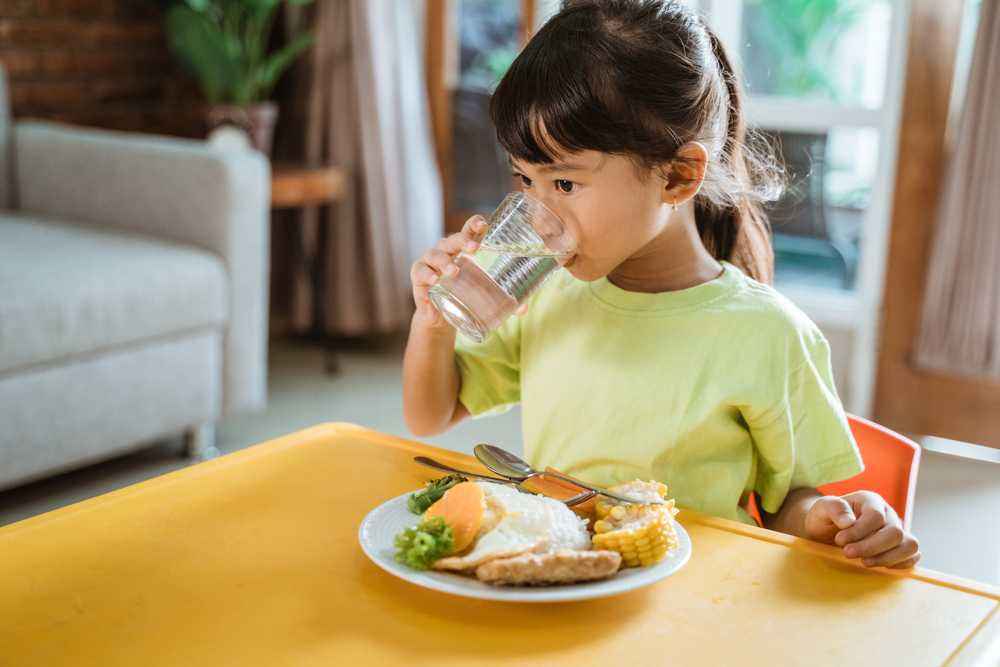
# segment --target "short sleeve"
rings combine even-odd
[[[794,361],[782,384],[784,388],[776,399],[761,407],[743,410],[756,450],[754,489],[760,496],[763,509],[772,514],[779,510],[790,490],[803,487],[814,487],[853,477],[865,469],[833,381],[829,344],[817,330],[814,339],[802,349],[803,354],[790,356]]]
[[[520,401],[520,376],[521,318],[512,315],[483,342],[477,343],[461,335],[456,338],[455,357],[461,380],[459,399],[472,416],[504,413]]]

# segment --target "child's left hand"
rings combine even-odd
[[[818,499],[810,508],[805,517],[805,531],[810,539],[842,546],[844,555],[850,558],[862,558],[862,563],[867,567],[881,566],[901,569],[913,567],[921,557],[918,540],[904,528],[900,519],[894,510],[879,494],[869,491],[859,491],[842,496],[825,496]]]

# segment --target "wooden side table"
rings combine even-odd
[[[311,166],[283,163],[277,163],[272,166],[271,195],[271,205],[273,209],[303,208],[312,206],[323,207],[332,206],[343,199],[347,186],[348,177],[345,169],[335,166]],[[312,337],[322,342],[326,339],[323,323],[325,323],[327,295],[325,280],[328,264],[326,249],[329,237],[329,217],[320,215],[318,219],[317,239],[311,256],[305,251],[304,230],[300,224],[296,236],[294,262],[302,267],[309,278],[313,291],[313,324]],[[339,370],[339,364],[333,351],[327,348],[325,359],[325,369],[333,374]]]
[[[271,200],[273,208],[291,208],[328,205],[333,204],[341,200],[346,190],[347,174],[343,168],[333,166],[311,167],[299,165],[276,163],[272,169],[272,189]]]

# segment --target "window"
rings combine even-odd
[[[890,80],[899,4],[890,0],[703,0],[699,6],[740,64],[749,98],[747,106],[748,122],[769,137],[786,164],[790,186],[786,195],[769,210],[773,228],[777,286],[795,291],[824,291],[852,298],[863,270],[864,243],[884,232],[888,221],[888,202],[877,198],[886,194],[890,171],[883,169],[879,159],[889,159],[884,146],[892,116],[889,112]]]
[[[884,94],[891,15],[889,0],[744,0],[741,25],[740,55],[748,89],[754,95],[772,95],[829,102],[875,109],[881,106]]]
[[[504,153],[497,143],[488,112],[490,95],[520,50],[521,0],[460,0],[457,4],[459,66],[457,86],[453,91],[452,106],[454,184],[450,209],[461,211],[490,211],[501,200],[510,184],[509,170]]]
[[[834,127],[827,131],[769,131],[765,133],[782,156],[788,180],[787,190],[781,200],[770,206],[769,213],[773,233],[778,280],[786,284],[809,285],[836,290],[848,290],[854,288],[860,260],[859,247],[864,219],[871,197],[871,186],[875,179],[878,148],[878,132],[871,128]]]

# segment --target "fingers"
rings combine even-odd
[[[891,524],[883,527],[870,536],[859,542],[847,545],[844,549],[845,555],[850,558],[860,557],[865,558],[872,558],[887,552],[899,546],[905,537],[904,531],[897,525]]]
[[[469,218],[464,224],[460,234],[470,239],[478,241],[485,232],[488,227],[488,223],[484,217],[480,215],[476,215]]]
[[[890,566],[893,569],[908,569],[914,567],[918,563],[921,558],[922,554],[918,551],[914,556],[901,562],[895,564]]]
[[[887,567],[894,567],[898,564],[902,564],[915,558],[919,560],[919,547],[916,539],[904,535],[899,545],[889,550],[870,557],[866,557],[862,559],[862,563],[868,567],[874,567],[878,566]]]
[[[843,547],[844,555],[849,558],[861,558],[865,567],[891,567],[899,569],[913,567],[921,558],[918,540],[903,529],[902,524],[895,512],[879,495],[871,492],[856,492],[845,496],[841,499],[858,518],[851,524],[847,523],[848,513],[833,503],[831,497],[821,498],[816,504],[825,503],[825,509],[836,524],[842,528],[835,536],[834,543]],[[833,518],[834,512],[841,512],[838,520]]]
[[[850,505],[843,499],[837,496],[823,496],[815,499],[806,513],[803,526],[805,534],[809,539],[825,543],[833,543],[833,538],[840,530],[849,526],[854,523],[855,517]]]
[[[886,525],[887,517],[884,501],[879,503],[865,499],[860,506],[861,511],[855,523],[835,536],[835,543],[842,546],[857,542],[874,533]]]
[[[415,286],[429,286],[437,282],[439,276],[452,276],[458,274],[458,266],[454,264],[452,256],[436,247],[429,251],[419,260],[413,266],[411,270],[411,280]]]
[[[435,270],[426,264],[418,261],[411,270],[411,282],[415,288],[425,287],[429,287],[435,284],[439,275]]]
[[[456,259],[462,252],[471,254],[478,249],[480,239],[488,227],[488,223],[482,215],[475,215],[468,219],[460,232],[443,238],[412,265],[410,276],[418,311],[429,303],[429,289],[443,277],[448,278],[458,275],[461,267],[456,263]]]
[[[422,259],[422,261],[433,269],[439,274],[448,276],[457,274],[459,268],[454,262],[454,255],[437,248],[434,248],[426,253]]]
[[[430,285],[437,281],[439,276],[453,276],[459,272],[459,268],[454,262],[454,258],[462,252],[473,253],[478,247],[478,238],[487,227],[487,223],[482,216],[476,215],[467,220],[461,232],[443,238],[411,267],[411,278],[415,284]]]
[[[827,496],[819,499],[815,504],[819,506],[817,510],[824,512],[828,520],[832,523],[839,529],[845,529],[853,525],[856,520],[854,513],[849,503],[841,497],[831,496]]]
[[[458,233],[449,236],[442,239],[436,244],[435,248],[448,254],[453,256],[458,254],[463,251],[468,252],[474,252],[478,246],[478,242],[464,233]]]

